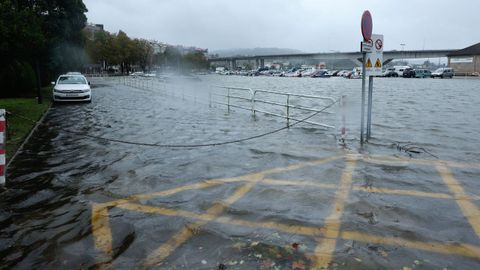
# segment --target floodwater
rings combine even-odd
[[[9,168],[7,188],[0,195],[0,269],[13,269],[310,269],[319,268],[322,261],[329,269],[480,269],[480,225],[478,220],[480,191],[480,156],[478,148],[480,144],[480,79],[375,79],[372,138],[363,148],[359,144],[360,80],[218,76],[202,76],[195,82],[172,81],[166,84],[146,84],[144,88],[133,88],[110,80],[94,79],[92,104],[65,104],[54,106],[45,119],[48,126],[42,125]],[[317,115],[314,121],[334,125],[336,129],[326,129],[304,123],[261,138],[227,145],[195,148],[169,148],[120,143],[81,135],[160,145],[186,145],[224,142],[250,137],[284,127],[287,120],[233,108],[229,114],[225,106],[210,103],[206,92],[213,85],[235,86],[331,97],[347,96],[346,109],[335,106],[327,110],[332,114]],[[342,111],[345,111],[347,135],[345,147],[339,144]]]

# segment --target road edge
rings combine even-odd
[[[16,150],[12,157],[10,158],[9,159],[5,169],[7,173],[9,168],[11,163],[14,161],[17,156],[23,149],[25,145],[30,139],[37,130],[39,126],[43,123],[46,116],[50,110],[52,106],[53,103],[51,103],[47,109],[43,114],[39,120],[37,121],[35,125],[28,134],[20,145]]]

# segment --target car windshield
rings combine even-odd
[[[87,84],[87,83],[84,77],[78,76],[61,76],[58,81],[58,84]]]
[[[440,69],[435,70],[435,72],[441,72],[445,69],[442,68],[438,68]]]

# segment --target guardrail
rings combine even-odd
[[[253,115],[259,112],[269,115],[281,118],[285,118],[287,121],[287,125],[290,125],[290,121],[302,122],[327,128],[334,129],[336,126],[310,121],[303,121],[293,116],[292,115],[292,110],[302,111],[312,113],[318,113],[331,114],[331,112],[320,110],[326,106],[330,106],[336,102],[335,98],[320,96],[299,94],[280,92],[268,90],[257,89],[226,86],[215,86],[216,88],[225,89],[227,93],[223,94],[215,94],[213,95],[226,98],[226,102],[211,101],[215,103],[227,106],[229,112],[231,107],[252,111]],[[292,104],[290,99],[293,97],[314,100],[329,101],[329,103],[325,104],[320,109]],[[285,115],[263,109],[258,108],[257,104],[266,104],[271,106],[284,108]],[[282,103],[277,97],[271,100],[262,99],[258,97],[261,93],[273,96],[283,97],[286,103]],[[232,104],[232,100],[240,101],[243,103],[248,103],[251,106]],[[235,92],[242,92],[249,95],[240,96]]]

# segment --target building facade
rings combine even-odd
[[[453,68],[456,75],[476,76],[480,76],[480,43],[471,46],[454,52],[448,55],[448,63],[449,67]]]

